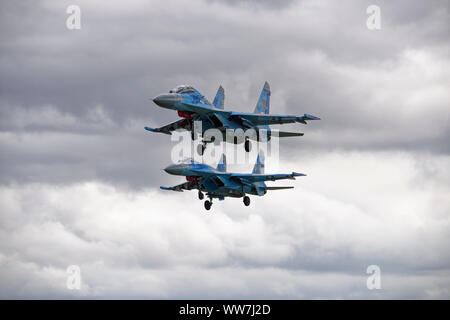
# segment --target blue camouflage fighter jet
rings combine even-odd
[[[168,174],[186,176],[187,182],[171,187],[159,187],[164,190],[179,191],[197,189],[200,201],[204,199],[204,191],[209,199],[204,202],[204,206],[207,211],[211,209],[213,197],[223,201],[225,197],[243,197],[243,201],[246,207],[250,205],[250,199],[247,194],[262,196],[266,194],[268,190],[273,190],[290,189],[294,187],[290,186],[267,186],[264,181],[272,181],[284,179],[288,179],[295,180],[295,177],[301,176],[305,176],[305,174],[293,172],[289,174],[264,174],[264,160],[259,153],[252,173],[231,173],[226,171],[226,156],[223,154],[216,169],[206,164],[196,162],[190,159],[181,162],[176,164],[172,164],[164,169]]]
[[[198,91],[191,86],[185,85],[181,85],[169,91],[169,94],[162,94],[157,96],[153,99],[154,103],[161,107],[178,111],[178,116],[184,119],[182,119],[159,128],[144,127],[147,131],[169,134],[178,129],[184,129],[191,132],[192,139],[195,139],[193,128],[194,128],[194,121],[201,121],[202,137],[206,130],[213,128],[220,130],[223,139],[229,130],[241,129],[245,131],[249,129],[254,129],[256,133],[255,137],[245,136],[239,140],[233,136],[232,143],[244,143],[245,150],[249,152],[251,147],[249,139],[261,141],[260,129],[265,129],[267,133],[267,140],[270,140],[271,132],[269,125],[292,123],[298,123],[307,124],[307,120],[320,120],[320,118],[307,114],[301,116],[293,115],[269,115],[270,101],[271,94],[269,85],[266,81],[265,83],[253,113],[244,113],[224,110],[224,89],[220,86],[214,99],[212,104]],[[280,131],[278,135],[280,137],[302,136],[303,133],[286,132]],[[206,143],[213,142],[203,139],[201,145],[200,154],[203,154],[206,147]],[[227,138],[222,140],[229,141]]]

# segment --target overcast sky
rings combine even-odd
[[[6,1],[0,3],[0,298],[267,298],[271,299],[328,298],[450,298],[450,109],[449,13],[447,1],[170,1]],[[293,181],[272,184],[296,186],[293,190],[273,191],[262,197],[253,197],[249,208],[239,199],[216,201],[208,214],[194,191],[181,193],[163,192],[158,186],[180,184],[184,178],[171,176],[160,170],[169,163],[173,143],[167,135],[150,134],[143,126],[161,126],[178,119],[175,112],[157,107],[150,99],[179,84],[191,84],[211,100],[220,84],[225,88],[225,109],[251,113],[265,80],[271,84],[271,112],[277,114],[313,114],[323,119],[306,125],[289,125],[287,129],[306,133],[302,138],[287,138],[280,143],[280,172],[302,171],[308,175]],[[66,268],[78,264],[82,275],[81,291],[66,289]],[[81,8],[81,30],[68,30],[66,8],[73,3]],[[381,8],[381,30],[368,30],[366,8],[373,3]],[[382,290],[367,290],[367,266],[380,266]]]

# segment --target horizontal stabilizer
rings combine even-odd
[[[289,132],[279,131],[278,133],[278,137],[288,137],[299,136],[303,136],[304,134],[305,133],[301,133]]]
[[[272,187],[267,187],[264,189],[269,190],[279,190],[288,189],[292,189],[295,187],[291,186],[274,186]]]

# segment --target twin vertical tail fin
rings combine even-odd
[[[220,109],[224,109],[224,100],[225,96],[224,94],[224,90],[222,86],[220,86],[213,101],[213,105],[217,108]]]
[[[259,99],[255,108],[254,113],[269,114],[270,104],[270,96],[271,94],[270,87],[267,81],[266,81],[260,95]],[[219,86],[218,90],[212,104],[215,108],[222,109],[224,109],[224,100],[225,96],[223,87]]]
[[[252,173],[255,174],[264,174],[264,157],[262,153],[259,153],[254,167]]]
[[[219,162],[217,167],[217,171],[222,172],[226,172],[226,158],[225,154],[222,154],[222,156]]]
[[[270,97],[271,93],[270,91],[270,87],[267,81],[266,81],[260,95],[259,99],[255,108],[254,113],[258,113],[269,114],[270,102]]]
[[[255,174],[264,174],[264,157],[262,153],[259,153],[254,167],[252,173]],[[224,154],[222,154],[222,156],[217,166],[217,171],[222,172],[226,172],[227,168],[226,167],[226,155]]]

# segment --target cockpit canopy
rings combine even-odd
[[[194,158],[190,157],[185,157],[178,159],[176,162],[176,164],[194,165],[202,164],[200,163],[202,162],[195,161]]]
[[[194,103],[198,103],[199,102],[206,105],[211,105],[211,103],[199,92],[193,87],[188,85],[180,85],[170,90],[169,93],[181,94],[181,95],[185,94],[187,96],[191,96]]]
[[[190,92],[195,92],[194,88],[192,86],[186,85],[180,85],[176,87],[170,90],[169,89],[169,93],[176,93],[180,94]]]
[[[194,159],[190,157],[184,157],[180,159],[178,159],[177,163],[190,163],[194,162]]]

